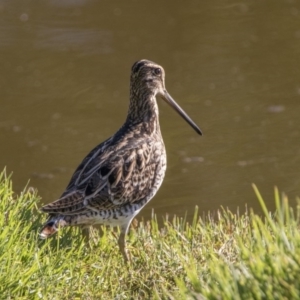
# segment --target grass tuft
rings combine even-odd
[[[57,236],[45,241],[39,239],[38,234],[41,225],[46,217],[37,211],[37,205],[40,200],[36,192],[31,189],[25,189],[18,197],[13,193],[11,177],[2,172],[0,176],[0,227],[0,299],[300,299],[300,235],[299,231],[300,205],[294,209],[290,206],[286,195],[282,194],[275,188],[275,200],[277,211],[273,214],[269,213],[257,188],[252,186],[264,212],[264,218],[260,217],[251,211],[241,215],[233,213],[226,209],[221,209],[215,219],[208,215],[206,219],[200,218],[197,207],[191,224],[182,218],[166,219],[163,228],[159,228],[156,218],[148,222],[140,222],[132,226],[128,245],[132,258],[132,264],[125,265],[118,249],[115,231],[103,226],[101,234],[95,229],[90,244],[86,245],[79,229],[73,228],[61,230]]]

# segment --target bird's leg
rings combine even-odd
[[[91,246],[90,243],[91,230],[91,226],[85,226],[87,225],[83,226],[82,227],[82,235],[86,245],[89,247]]]
[[[99,233],[99,235],[101,238],[104,234],[104,230],[102,226],[105,226],[103,225],[98,225],[94,226],[94,229],[97,229]]]
[[[118,243],[120,251],[123,256],[125,262],[131,261],[130,252],[128,255],[128,251],[126,248],[126,237],[129,227],[131,219],[129,222],[125,224],[120,227],[121,232],[118,241]]]
[[[91,226],[86,226],[82,227],[82,233],[83,237],[88,244],[90,245],[92,241],[95,244],[99,243],[98,242],[97,236],[101,236],[103,235],[103,231],[101,227],[99,225],[93,226],[95,225],[89,225]],[[97,230],[99,231],[99,235],[97,235]]]

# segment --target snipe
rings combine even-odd
[[[74,173],[65,191],[59,199],[42,207],[41,210],[49,214],[49,219],[45,224],[40,234],[42,238],[47,238],[56,232],[59,227],[77,225],[89,226],[96,224],[102,224],[121,227],[121,232],[118,242],[123,257],[127,262],[128,256],[126,248],[125,237],[132,220],[140,211],[154,196],[161,185],[165,174],[166,166],[166,152],[159,125],[157,97],[161,98],[173,107],[194,129],[198,134],[202,134],[199,128],[170,96],[165,88],[165,73],[162,67],[148,60],[140,60],[133,65],[130,80],[130,103],[127,118],[123,126],[111,137],[93,149],[84,159]]]

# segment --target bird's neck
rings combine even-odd
[[[156,94],[149,92],[142,95],[131,93],[130,98],[130,102],[128,114],[126,121],[126,123],[132,126],[138,126],[149,135],[159,133],[160,135],[159,116],[158,107],[156,99]]]

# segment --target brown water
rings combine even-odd
[[[157,215],[174,214],[184,216],[185,212],[191,215],[196,204],[203,211],[218,209],[221,205],[233,209],[258,206],[250,183],[256,183],[268,202],[269,207],[273,208],[273,186],[277,185],[290,196],[292,204],[300,193],[300,9],[298,1],[162,1],[124,1],[54,0],[34,1],[0,1],[0,111],[0,169],[6,166],[9,173],[13,171],[14,187],[19,192],[30,178],[30,185],[37,188],[45,203],[53,200],[60,196],[75,168],[90,149],[114,133],[125,120],[128,104],[130,66],[138,59],[147,58],[163,65],[166,70],[167,90],[199,125],[205,136],[200,137],[166,105],[160,103],[160,120],[168,155],[168,168],[164,183],[157,195],[140,214],[149,219],[153,207]]]

